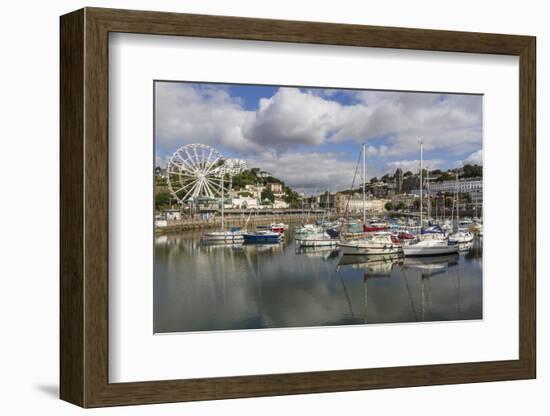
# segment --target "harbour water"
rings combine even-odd
[[[425,258],[389,258],[354,256],[342,256],[336,248],[298,249],[295,245],[292,224],[282,243],[267,245],[210,245],[202,243],[200,230],[158,236],[155,241],[154,310],[154,333],[275,328],[441,321],[482,319],[482,240],[476,237],[470,249],[454,255]]]

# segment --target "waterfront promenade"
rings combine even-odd
[[[242,227],[247,224],[254,228],[258,225],[269,224],[275,222],[281,222],[289,224],[298,224],[305,220],[307,214],[289,213],[271,214],[254,215],[250,216],[242,214],[240,215],[225,215],[224,220],[225,228],[236,227]],[[221,216],[215,216],[207,220],[203,220],[199,215],[194,218],[183,218],[180,220],[166,220],[166,226],[160,227],[155,225],[155,234],[164,234],[176,232],[212,228],[221,228]],[[310,213],[308,217],[308,221],[314,221],[323,219],[323,213]]]

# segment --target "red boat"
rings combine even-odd
[[[397,237],[393,235],[391,235],[391,239],[393,243],[398,243],[396,244],[402,243],[400,239]]]
[[[398,238],[400,239],[411,240],[416,238],[415,236],[409,233],[405,232],[399,232],[398,234]]]
[[[363,231],[366,232],[375,232],[384,231],[388,229],[388,227],[384,226],[373,226],[363,225]]]
[[[283,234],[286,230],[288,227],[288,225],[281,223],[271,223],[273,224],[265,225],[260,225],[255,228],[260,229],[266,229],[279,234]]]

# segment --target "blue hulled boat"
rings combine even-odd
[[[260,230],[260,231],[248,233],[243,233],[244,243],[247,244],[274,244],[279,242],[282,238],[282,234],[281,234],[267,230]]]

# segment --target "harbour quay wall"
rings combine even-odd
[[[224,216],[224,225],[226,229],[233,227],[243,227],[247,225],[254,228],[258,225],[263,225],[280,222],[297,224],[305,220],[306,215],[291,213],[284,213],[282,214],[264,214],[256,216],[252,215],[249,219],[248,215],[228,215]],[[200,218],[186,218],[179,220],[170,220],[166,221],[166,226],[161,227],[155,226],[155,234],[165,234],[177,232],[215,228],[221,228],[221,217],[217,216],[207,220]],[[309,214],[308,221],[323,220],[323,214]],[[330,218],[334,219],[334,215]]]

